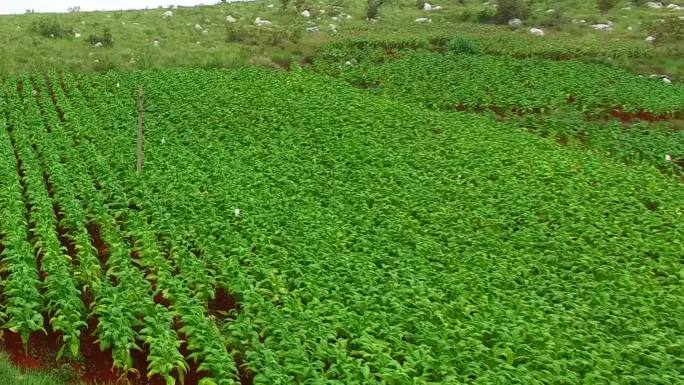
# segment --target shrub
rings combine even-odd
[[[93,45],[100,43],[104,46],[109,47],[113,46],[114,42],[113,37],[109,28],[104,28],[102,36],[97,35],[93,35],[91,34],[88,39],[89,43]]]
[[[604,15],[614,7],[616,3],[616,0],[597,0],[597,7],[603,16]]]
[[[499,0],[494,21],[498,24],[507,24],[510,19],[517,18],[523,20],[529,15],[529,11],[527,4],[522,0]]]
[[[383,4],[384,0],[368,0],[366,13],[367,19],[373,19],[377,18],[379,11],[379,7]]]
[[[447,45],[447,49],[449,52],[461,54],[476,54],[481,52],[480,48],[472,41],[466,38],[459,36],[449,41]]]
[[[55,19],[42,19],[34,24],[34,30],[44,37],[55,38],[61,38],[66,36],[72,31],[66,28],[62,25]]]
[[[649,34],[655,37],[657,42],[670,41],[675,42],[684,40],[684,20],[682,20],[677,17],[667,18],[664,22],[655,22],[648,26]]]

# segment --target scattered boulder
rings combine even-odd
[[[633,26],[628,26],[628,31],[633,31],[634,30]]]
[[[163,18],[170,18],[174,16],[174,15],[173,11],[167,10],[169,11],[164,12],[162,15]]]
[[[508,24],[509,26],[514,28],[518,28],[522,27],[523,24],[521,19],[517,18],[514,18],[510,20],[509,19]]]
[[[237,21],[232,15],[228,15],[227,17],[226,15],[226,22],[231,23],[235,23]]]
[[[81,38],[81,34],[77,32],[75,33],[74,34],[74,38]]]
[[[684,7],[678,5],[673,3],[672,3],[667,6],[667,9],[678,11],[679,10],[684,10]]]
[[[259,18],[258,16],[255,20],[255,25],[260,26],[271,26],[272,24],[273,23],[267,20]]]
[[[420,18],[416,18],[415,21],[417,23],[431,23],[431,19],[430,18],[422,17]]]
[[[591,25],[591,27],[598,31],[612,31],[612,25],[600,23],[598,24]]]
[[[205,29],[201,32],[203,33],[201,34],[208,35],[209,31],[206,29]]]
[[[309,10],[305,10],[301,12],[300,15],[304,17],[309,18],[311,16],[311,12],[310,14]]]
[[[195,24],[195,26],[193,27],[196,32],[200,32],[204,30],[204,28],[199,24]]]
[[[333,33],[337,33],[338,32],[337,27],[337,25],[331,23],[330,25],[329,23],[329,27],[330,29]]]
[[[671,79],[668,78],[668,77],[664,77],[663,76],[662,81],[667,84],[671,84],[672,83]]]
[[[98,48],[103,46],[103,43],[102,42],[99,42],[95,43],[96,44],[93,46]]]
[[[317,26],[313,26],[311,27],[307,27],[307,32],[314,33],[315,33],[319,32],[319,28]]]
[[[646,3],[647,7],[654,9],[661,9],[663,6],[664,5],[660,2],[655,2],[651,1]]]
[[[430,3],[426,2],[427,3],[424,3],[423,7],[423,11],[431,11],[432,9],[432,5]]]
[[[645,38],[645,42],[650,43],[652,43],[657,39],[653,36],[649,36]]]
[[[549,9],[545,11],[545,13],[550,14],[555,12],[555,9]]]
[[[545,35],[543,30],[539,28],[532,28],[528,31],[532,34],[536,36],[540,36],[540,37]]]
[[[334,15],[331,19],[334,21],[340,21],[339,17],[335,16]]]
[[[153,41],[153,45],[155,46],[159,46],[160,44],[159,40],[154,39],[156,40]]]

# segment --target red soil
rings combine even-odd
[[[235,296],[228,292],[222,287],[217,287],[215,297],[213,300],[210,300],[207,306],[209,313],[219,317],[223,317],[232,310],[234,309],[239,311],[239,304],[236,299]]]
[[[664,121],[670,119],[667,115],[655,115],[647,111],[641,110],[637,112],[629,112],[623,111],[617,108],[613,108],[615,109],[610,110],[610,115],[615,118],[619,119],[622,123],[628,123],[637,120],[651,122]]]
[[[100,261],[103,265],[106,264],[108,252],[107,247],[105,243],[102,239],[100,233],[100,228],[95,224],[90,223],[87,227],[88,232],[90,235],[93,246],[97,249],[98,254]]]

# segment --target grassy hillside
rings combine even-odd
[[[429,36],[465,34],[518,47],[529,45],[530,37],[527,29],[534,26],[544,28],[546,36],[531,44],[564,45],[596,51],[627,47],[641,52],[638,56],[614,57],[613,61],[637,71],[680,76],[682,71],[681,59],[676,58],[681,49],[674,41],[659,38],[653,45],[643,41],[658,25],[660,19],[672,19],[684,12],[665,9],[656,10],[645,7],[621,10],[628,2],[620,2],[605,16],[600,16],[593,1],[557,2],[533,2],[522,31],[512,32],[509,28],[476,23],[479,13],[488,12],[480,2],[466,0],[465,5],[443,2],[443,10],[428,12],[419,10],[414,1],[391,2],[380,7],[380,19],[373,23],[366,22],[366,3],[358,0],[327,2],[303,2],[297,10],[293,4],[284,9],[275,1],[227,4],[174,10],[174,17],[163,18],[164,9],[116,12],[73,13],[56,15],[36,14],[0,17],[0,71],[5,73],[54,68],[78,71],[100,71],[114,68],[131,69],[182,67],[232,67],[252,64],[288,68],[291,61],[306,63],[321,44],[351,37],[393,39],[398,37],[425,38]],[[88,40],[90,35],[102,37],[108,29],[113,39],[113,46],[97,48]],[[614,22],[613,32],[594,31],[588,24],[608,21]],[[274,26],[258,27],[253,24],[257,16],[272,21]],[[430,17],[431,23],[416,23],[415,18]],[[312,17],[306,18],[299,14],[302,9],[308,9]],[[235,24],[225,21],[228,14],[236,19]],[[313,25],[318,26],[319,32],[306,32]],[[43,35],[36,30],[42,26]]]

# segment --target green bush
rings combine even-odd
[[[447,49],[449,52],[461,54],[477,54],[481,52],[480,48],[472,41],[466,38],[462,37],[456,37],[448,42]]]
[[[88,42],[93,45],[100,43],[105,47],[109,47],[113,46],[114,42],[113,37],[109,28],[105,28],[102,35],[95,35],[91,34],[88,39]]]
[[[71,33],[71,29],[66,28],[55,19],[42,19],[34,24],[33,29],[41,35],[45,37],[52,38],[61,38],[66,36]]]
[[[526,3],[522,0],[499,0],[494,20],[498,24],[507,24],[511,19],[516,18],[523,20],[529,15],[529,9]]]
[[[604,15],[613,8],[616,4],[616,0],[597,0],[597,7],[603,16]]]

